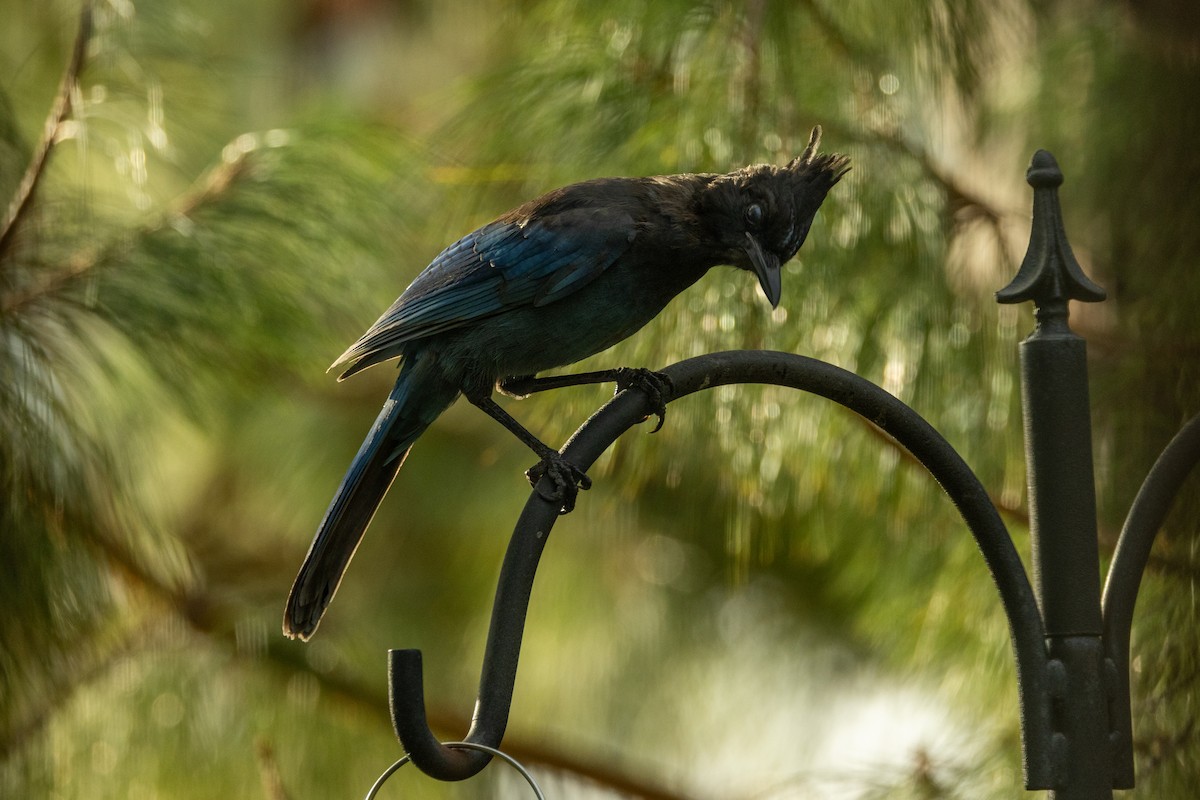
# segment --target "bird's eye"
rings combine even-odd
[[[755,202],[748,205],[744,211],[744,217],[748,226],[752,228],[758,228],[763,224],[764,218],[764,209],[760,203]]]

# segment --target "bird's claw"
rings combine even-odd
[[[525,474],[531,485],[537,488],[538,494],[548,501],[559,504],[559,514],[568,514],[574,509],[578,491],[591,489],[592,481],[583,470],[567,461],[559,453],[552,453],[527,470]],[[553,486],[549,491],[538,487],[543,476],[549,478]]]
[[[656,433],[662,428],[665,421],[666,405],[666,398],[674,392],[674,384],[665,373],[657,372],[644,368],[619,368],[616,383],[616,393],[631,388],[640,389],[646,397],[650,405],[651,414],[658,417],[658,423],[650,433]]]

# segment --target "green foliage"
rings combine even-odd
[[[1075,251],[1113,299],[1072,315],[1091,345],[1102,544],[1109,550],[1138,481],[1179,422],[1200,408],[1195,333],[1198,175],[1195,31],[1161,26],[1149,10],[1096,3],[854,3],[658,0],[352,4],[95,2],[84,58],[60,120],[50,113],[79,21],[73,3],[0,3],[0,195],[14,199],[0,251],[0,563],[12,565],[0,591],[0,796],[325,796],[363,790],[395,754],[383,716],[382,651],[400,645],[424,649],[434,724],[452,737],[465,731],[495,573],[531,457],[473,409],[454,409],[422,439],[380,513],[317,640],[304,647],[277,634],[281,603],[312,529],[387,389],[389,369],[337,386],[322,371],[448,240],[554,185],[600,175],[716,170],[795,156],[815,124],[854,167],[822,208],[808,242],[784,275],[784,303],[772,313],[745,274],[716,270],[638,335],[581,367],[664,364],[717,349],[772,348],[824,358],[875,381],[927,416],[980,474],[1024,553],[1026,517],[1015,342],[1032,326],[1026,312],[990,302],[1015,269],[1026,236],[1029,195],[1020,171],[1034,146],[1054,150],[1068,175],[1062,194]],[[974,543],[934,483],[872,426],[825,402],[772,387],[724,387],[673,404],[660,434],[632,431],[592,470],[597,485],[556,529],[535,593],[508,744],[602,785],[675,786],[660,796],[1010,797],[1020,784],[1013,671],[1004,619]],[[1182,798],[1195,782],[1197,508],[1191,491],[1160,538],[1139,606],[1134,658],[1140,794]],[[547,441],[563,440],[604,396],[577,388],[531,399],[513,410]],[[870,728],[934,709],[879,752],[857,739],[855,768],[824,749],[857,713]],[[44,167],[36,165],[48,113],[53,135]],[[407,774],[404,789],[449,795]]]

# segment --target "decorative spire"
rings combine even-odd
[[[1063,182],[1063,175],[1054,157],[1046,150],[1038,150],[1033,157],[1025,178],[1034,190],[1033,215],[1029,247],[1017,274],[1010,284],[996,293],[998,303],[1017,303],[1032,300],[1036,307],[1039,324],[1061,321],[1066,328],[1067,302],[1073,299],[1085,302],[1099,302],[1106,298],[1105,290],[1090,280],[1083,272],[1072,251],[1065,232],[1057,189]]]

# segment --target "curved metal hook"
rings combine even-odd
[[[1162,526],[1183,483],[1193,469],[1200,464],[1200,414],[1190,420],[1166,446],[1148,474],[1133,502],[1120,535],[1104,588],[1102,607],[1106,654],[1116,668],[1110,725],[1114,738],[1114,788],[1132,788],[1134,784],[1134,767],[1131,712],[1129,698],[1129,648],[1133,614],[1142,576],[1147,565],[1155,537]]]
[[[534,489],[517,522],[501,568],[484,657],[475,712],[464,742],[499,748],[508,721],[529,600],[538,563],[550,532],[559,517],[559,507]],[[430,776],[445,781],[465,780],[475,775],[489,763],[491,756],[483,751],[447,747],[439,742],[429,727],[425,710],[421,656],[418,650],[390,650],[389,655],[389,702],[394,730],[414,765]],[[623,433],[646,417],[644,396],[638,392],[624,391],[585,422],[563,449],[564,457],[585,471]]]
[[[1010,625],[1017,665],[1025,749],[1026,784],[1030,788],[1047,788],[1052,779],[1049,679],[1042,620],[1027,575],[1005,527],[983,486],[961,457],[932,426],[906,404],[860,376],[814,358],[769,351],[731,351],[692,358],[663,369],[674,385],[668,402],[699,391],[732,383],[763,383],[795,388],[828,398],[867,418],[909,450],[928,470],[949,495],[973,533],[999,591]],[[558,514],[556,508],[534,491],[518,521],[502,570],[487,645],[474,721],[465,741],[498,747],[507,722],[528,601],[538,560]],[[473,751],[452,751],[439,744],[429,729],[425,716],[419,652],[391,651],[391,693],[393,722],[402,744],[422,771],[441,780],[461,780],[476,774],[490,757]],[[625,390],[595,413],[569,440],[562,454],[585,471],[619,436],[650,413],[644,394]]]

